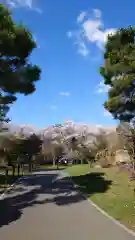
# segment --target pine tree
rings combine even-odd
[[[17,98],[16,94],[20,93],[21,94],[28,95],[34,92],[36,88],[34,83],[40,79],[40,69],[38,66],[34,65],[29,61],[29,57],[34,49],[36,48],[36,44],[32,37],[30,31],[21,25],[17,25],[12,19],[11,13],[0,3],[0,122],[6,120],[6,115],[9,109],[10,104],[12,104]]]
[[[105,45],[104,60],[104,66],[100,67],[100,73],[104,79],[104,83],[110,87],[108,93],[108,100],[104,103],[104,107],[113,115],[115,119],[117,119],[129,122],[135,117],[135,29],[131,26],[130,27],[118,29],[114,34],[108,36],[108,39]]]

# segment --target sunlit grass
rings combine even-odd
[[[67,170],[69,172],[80,189],[80,190],[85,192],[85,194],[87,190],[88,198],[91,200],[107,212],[116,219],[130,228],[134,230],[135,230],[135,196],[134,191],[135,185],[135,181],[129,181],[129,177],[128,177],[127,173],[119,172],[117,168],[116,167],[110,168],[103,168],[105,169],[100,168],[96,169],[94,168],[90,169],[88,165],[78,165],[76,166],[68,167]],[[80,178],[79,182],[78,180],[79,179],[74,176],[78,176]],[[81,179],[83,179],[83,184],[81,180]],[[96,178],[92,177],[91,176],[96,176],[94,177]]]

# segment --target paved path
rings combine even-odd
[[[15,188],[0,201],[0,240],[24,240],[26,239],[31,240],[115,240],[135,240],[135,238],[103,215],[97,210],[77,192],[68,178],[64,178],[60,172],[56,171],[46,171],[44,172],[39,172],[30,177],[26,177],[23,181],[17,184]],[[51,183],[55,178],[57,178],[57,182]]]

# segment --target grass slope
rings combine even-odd
[[[81,191],[87,194],[89,198],[101,208],[103,209],[116,219],[128,227],[135,231],[135,196],[134,191],[135,185],[135,181],[129,181],[127,174],[122,172],[118,172],[118,168],[98,169],[92,168],[91,170],[88,165],[78,165],[76,166],[72,166],[67,168],[67,172],[71,175],[73,180]]]

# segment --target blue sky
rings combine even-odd
[[[101,76],[99,74],[99,67],[103,62],[103,44],[106,38],[108,32],[112,32],[119,27],[125,27],[130,25],[134,25],[134,4],[133,0],[129,2],[120,0],[119,3],[115,0],[111,3],[99,0],[94,0],[90,1],[86,0],[81,1],[75,0],[64,1],[60,0],[55,1],[53,0],[6,0],[12,9],[14,21],[20,21],[32,31],[33,35],[37,42],[38,48],[33,53],[30,60],[40,66],[42,70],[41,79],[37,84],[37,89],[35,93],[27,97],[19,96],[17,101],[12,107],[8,115],[14,123],[21,124],[28,124],[40,127],[57,123],[61,123],[65,120],[73,120],[73,121],[106,125],[112,125],[116,123],[108,113],[104,111],[103,103],[106,98],[106,89],[103,84]]]

